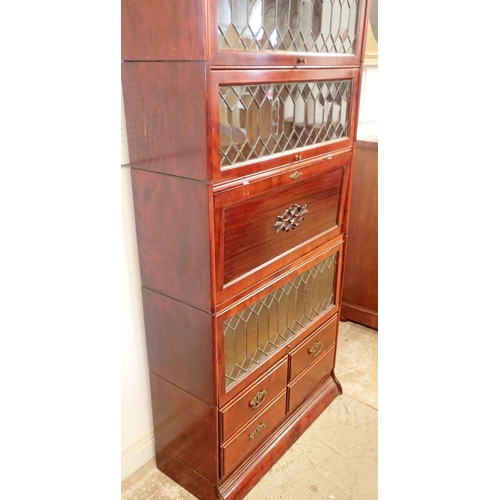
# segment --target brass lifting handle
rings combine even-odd
[[[308,353],[313,355],[313,357],[316,357],[322,350],[324,345],[323,342],[320,341],[316,341],[313,346],[309,349]]]
[[[249,406],[253,408],[257,408],[265,399],[268,393],[265,389],[259,392],[258,392],[256,396],[250,401]]]
[[[261,422],[256,428],[249,436],[249,439],[255,439],[262,429],[266,427],[266,423],[265,422]]]

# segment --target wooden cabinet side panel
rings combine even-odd
[[[174,300],[161,294],[143,288],[142,292],[149,367],[150,371],[179,387],[209,404],[216,406],[217,401],[214,368],[214,340],[212,330],[212,318],[210,314]]]
[[[121,0],[121,34],[122,60],[152,61],[157,60],[194,60],[207,59],[206,8],[206,0],[149,0],[145,2],[134,0]]]
[[[160,447],[205,478],[215,484],[218,478],[218,412],[216,407],[209,405],[156,375],[151,372],[150,377],[155,440],[156,445]]]
[[[132,168],[131,171],[140,267],[142,284],[146,287],[207,312],[211,312],[211,290],[209,234],[209,204],[207,187],[205,183],[140,170]]]
[[[193,179],[208,180],[210,176],[207,161],[207,146],[209,142],[207,138],[207,108],[206,99],[208,80],[208,63],[200,62],[131,62],[122,64],[122,80],[130,164],[139,168]]]
[[[342,310],[342,316],[348,319],[356,319],[345,316],[344,312],[350,310],[355,306],[366,313],[370,311],[376,316],[378,309],[378,151],[376,147],[367,148],[357,144],[353,173],[351,201],[349,221],[349,236],[347,244],[342,300],[350,304]]]

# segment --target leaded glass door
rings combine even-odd
[[[212,31],[211,42],[215,65],[240,64],[319,66],[348,65],[359,62],[362,22],[366,0],[217,0],[212,8]]]

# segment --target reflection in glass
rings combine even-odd
[[[349,122],[349,109],[351,93],[351,79],[322,82],[294,82],[286,84],[275,84],[251,86],[219,86],[220,154],[222,167],[269,155],[348,136]]]
[[[290,51],[307,52],[342,53],[352,54],[355,50],[356,38],[356,26],[359,0],[218,0],[218,47],[224,50]]]
[[[226,375],[226,387],[242,377],[252,368],[263,360],[283,343],[298,334],[307,325],[323,312],[332,307],[335,302],[334,289],[337,266],[337,255],[335,253],[303,273],[224,322],[225,371]]]

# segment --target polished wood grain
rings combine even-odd
[[[226,284],[286,253],[314,237],[339,226],[339,211],[341,190],[345,172],[345,168],[338,168],[314,177],[272,190],[264,190],[258,195],[245,199],[245,187],[242,191],[241,201],[224,207],[222,224],[224,237],[223,250],[224,254],[223,271],[223,283]],[[303,219],[296,228],[287,226],[280,230],[281,226],[275,227],[282,216],[285,220],[290,218],[289,208],[294,209],[295,204],[299,212],[304,211]]]
[[[131,168],[131,172],[140,268],[142,285],[147,288],[156,291],[207,312],[211,312],[210,244],[209,240],[208,193],[205,183]]]
[[[205,500],[221,500],[216,483],[208,480],[160,447],[155,445],[156,461],[156,468],[172,479],[197,498]]]
[[[251,384],[281,358],[286,351],[292,349],[309,334],[338,311],[340,302],[340,271],[343,255],[343,241],[341,240],[319,252],[313,252],[299,259],[292,268],[283,273],[270,285],[247,297],[232,306],[221,314],[216,316],[218,353],[218,368],[219,398],[220,404],[225,404],[234,397],[242,390],[246,388]],[[224,321],[273,291],[334,253],[338,254],[337,269],[334,280],[334,293],[332,306],[316,318],[301,331],[270,354],[267,359],[254,366],[250,372],[227,389],[223,375],[225,373],[224,356]]]
[[[203,62],[131,62],[122,64],[122,80],[130,164],[143,169],[188,178],[206,181],[211,178],[210,169],[207,163],[207,146],[210,141],[208,124],[206,97],[208,81],[208,64]]]
[[[378,329],[378,139],[376,135],[357,142],[355,161],[353,172],[349,230],[342,297],[341,314],[342,319],[353,321],[372,328]]]
[[[298,346],[289,353],[289,382],[295,379],[300,373],[314,362],[336,342],[338,323],[335,319],[324,324],[308,337]]]
[[[190,468],[206,479],[215,483],[218,477],[218,412],[216,407],[209,405],[151,372],[150,377],[155,440],[156,444]]]
[[[283,420],[285,416],[286,404],[286,392],[284,388],[282,393],[262,412],[248,423],[235,437],[221,447],[222,469],[222,478],[233,470],[247,455],[265,441],[266,436],[270,435]]]
[[[262,51],[240,50],[219,50],[217,40],[218,26],[217,19],[217,2],[210,2],[209,15],[209,32],[211,52],[211,62],[214,67],[234,67],[244,69],[252,69],[260,67],[287,67],[291,69],[297,68],[332,67],[338,67],[359,66],[363,50],[363,31],[366,14],[366,0],[360,0],[358,8],[358,16],[356,22],[357,43],[353,54],[306,52],[298,52],[292,50],[284,51]]]
[[[191,60],[206,60],[208,50],[205,18],[206,14],[206,0],[200,0],[150,0],[146,3],[134,0],[121,0],[121,35],[122,59],[130,61]]]
[[[212,318],[210,314],[153,291],[143,288],[142,292],[149,370],[205,402],[214,406],[217,404],[217,398],[214,367],[215,363],[213,349],[214,341],[212,329]]]
[[[292,414],[256,452],[250,456],[229,476],[223,481],[219,488],[222,498],[226,500],[236,500],[243,499],[252,488],[271,468],[281,457],[297,440],[314,421],[342,391],[332,378],[328,377],[317,389],[316,393]]]
[[[292,412],[309,397],[315,390],[322,380],[328,377],[332,377],[334,364],[335,352],[335,345],[323,354],[289,385],[288,392],[288,412]]]
[[[237,398],[221,409],[221,440],[225,441],[249,420],[264,410],[277,395],[286,388],[288,367],[287,358],[285,358],[279,363],[275,363],[272,368],[256,381],[246,390],[241,393]]]

